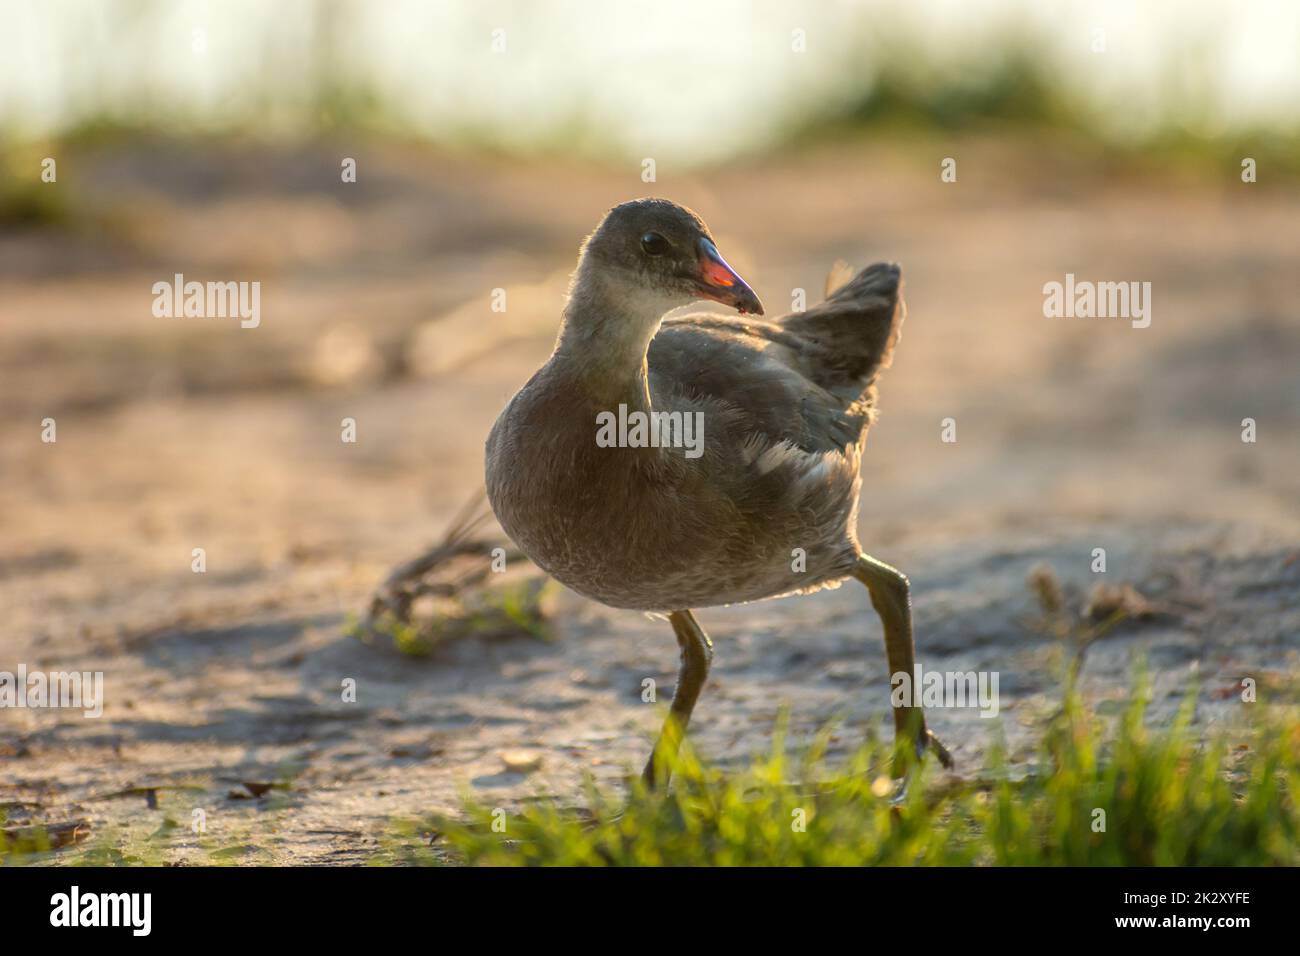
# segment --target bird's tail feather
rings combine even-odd
[[[849,268],[838,262],[827,279],[828,296],[825,301],[802,313],[794,313],[781,320],[786,329],[816,344],[819,358],[813,371],[819,384],[848,401],[872,397],[870,390],[879,372],[890,365],[894,349],[899,341],[905,310],[901,295],[901,269],[895,264],[881,262],[863,269],[851,278],[845,278]]]

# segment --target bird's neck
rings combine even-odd
[[[647,374],[647,350],[669,306],[655,297],[640,296],[605,279],[595,269],[585,269],[583,263],[574,277],[553,359],[563,365],[568,376],[597,402],[612,409],[623,403],[631,410],[650,411],[650,398]]]

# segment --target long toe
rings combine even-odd
[[[939,739],[931,731],[925,730],[925,738],[920,750],[924,751],[927,748],[935,753],[941,764],[946,769],[952,769],[954,766],[954,761],[949,751]]]

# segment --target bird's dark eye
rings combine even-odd
[[[665,255],[669,250],[669,244],[663,236],[654,232],[648,232],[642,236],[640,243],[643,250],[647,255],[654,257]]]

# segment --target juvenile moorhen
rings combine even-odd
[[[828,298],[816,307],[772,321],[699,313],[664,319],[665,312],[700,299],[716,300],[744,314],[764,314],[758,296],[722,258],[704,222],[690,210],[665,199],[640,199],[612,208],[581,248],[554,353],[499,415],[486,443],[486,488],[500,526],[537,565],[576,592],[613,607],[667,613],[681,650],[681,669],[667,721],[642,777],[650,787],[663,779],[708,673],[713,645],[689,610],[814,591],[852,577],[865,584],[882,623],[890,674],[915,672],[908,580],[900,571],[863,553],[855,532],[863,442],[875,417],[876,377],[888,365],[902,322],[899,266],[878,262],[828,292]],[[919,706],[895,707],[896,769],[932,750],[949,766],[949,753],[927,729]]]

